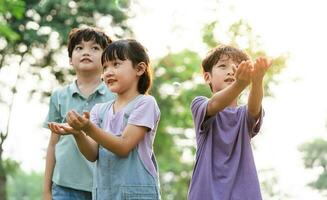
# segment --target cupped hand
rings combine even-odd
[[[89,117],[90,116],[89,112],[85,112],[84,111],[83,116],[79,115],[76,111],[72,110],[67,113],[66,119],[68,123],[73,129],[78,130],[82,130],[89,125],[90,122]]]
[[[249,60],[247,61],[242,61],[239,65],[239,66],[236,71],[235,77],[236,79],[236,83],[243,85],[241,86],[246,86],[250,84],[251,80],[251,72],[253,68],[253,63]]]
[[[64,123],[58,123],[52,122],[48,124],[49,129],[54,133],[60,135],[67,135],[74,134],[72,135],[78,134],[82,131],[76,130],[70,126],[68,125],[70,124]]]
[[[257,58],[254,64],[254,67],[252,71],[252,81],[253,83],[260,82],[262,81],[264,76],[271,65],[272,64],[272,60],[262,57],[258,57],[260,58]]]

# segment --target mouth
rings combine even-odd
[[[106,82],[107,85],[111,85],[115,82],[117,81],[113,79],[108,79]]]
[[[224,82],[231,83],[235,81],[235,79],[230,77],[230,78],[225,79]]]
[[[83,58],[79,61],[82,62],[91,62],[93,61],[89,58]]]

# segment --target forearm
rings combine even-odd
[[[53,170],[55,165],[54,150],[53,148],[48,147],[46,158],[45,170],[44,179],[44,183],[43,192],[46,193],[51,193],[52,181]],[[54,155],[51,155],[52,154]]]
[[[123,137],[118,137],[107,133],[103,130],[91,123],[89,123],[89,124],[84,130],[85,133],[100,145],[121,157],[126,157],[131,149],[128,144],[125,144],[126,141],[124,141]]]
[[[264,92],[263,87],[262,80],[261,82],[257,82],[253,83],[251,88],[248,100],[248,111],[251,117],[258,119],[260,114],[262,101]]]
[[[55,158],[55,146],[59,138],[59,136],[58,136],[53,133],[51,133],[51,135],[48,146],[46,154],[45,172],[44,176],[44,180],[43,191],[44,195],[49,194],[51,194],[52,180],[53,171],[55,166],[56,161]]]
[[[231,104],[240,94],[246,87],[248,85],[242,85],[235,82],[230,86],[214,94],[211,98],[208,103],[207,111],[206,115],[208,116],[212,116],[218,112],[222,110]]]
[[[80,151],[84,156],[86,159],[92,162],[96,161],[98,156],[98,144],[82,132],[79,134],[75,134],[74,137],[78,147]]]

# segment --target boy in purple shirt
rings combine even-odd
[[[259,58],[253,63],[244,52],[231,46],[222,45],[211,50],[203,61],[202,64],[204,78],[206,82],[210,86],[213,96],[209,99],[200,95],[194,99],[191,105],[192,114],[195,126],[197,146],[196,161],[189,190],[188,200],[260,200],[262,199],[255,165],[252,152],[250,141],[259,131],[263,115],[261,104],[263,96],[263,77],[272,63],[265,58]],[[243,106],[238,106],[237,101],[240,94],[251,83],[251,87],[248,99],[248,104]]]

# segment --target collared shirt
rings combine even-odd
[[[58,185],[85,191],[92,191],[93,167],[94,164],[86,160],[84,156],[80,152],[76,143],[72,135],[68,135],[66,136],[61,136],[55,147],[55,159],[56,161],[53,174],[52,181]],[[47,123],[50,122],[66,123],[66,113],[72,109],[81,114],[85,111],[90,111],[93,106],[97,103],[107,102],[115,97],[108,89],[103,82],[99,85],[89,97],[84,97],[77,85],[76,80],[73,83],[53,92],[51,96],[48,115],[44,125],[47,129]]]

